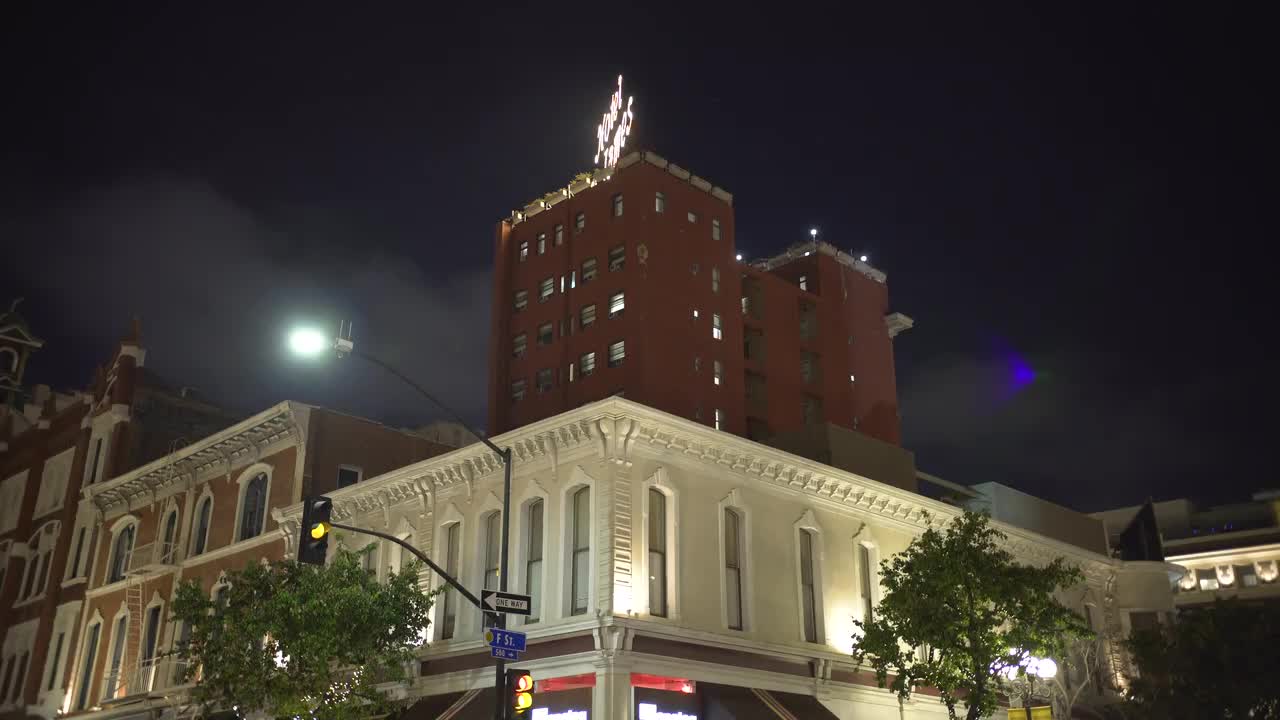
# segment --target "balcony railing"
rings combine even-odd
[[[177,542],[154,542],[135,547],[129,557],[128,570],[130,574],[135,574],[153,572],[178,564],[181,560],[181,551]]]

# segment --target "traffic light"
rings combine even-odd
[[[508,720],[524,717],[533,705],[534,685],[534,679],[528,671],[520,669],[507,669],[506,674],[506,691],[509,699],[507,716]]]
[[[329,534],[331,530],[330,522],[332,511],[332,503],[329,498],[322,496],[304,498],[297,557],[298,562],[320,565],[324,565],[326,561]]]

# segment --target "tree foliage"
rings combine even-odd
[[[379,714],[390,709],[390,702],[376,684],[401,678],[428,625],[431,597],[419,589],[416,566],[409,566],[382,583],[361,566],[361,554],[340,548],[331,563],[322,567],[290,561],[250,565],[226,575],[227,590],[218,604],[194,579],[180,585],[173,603],[173,617],[190,628],[190,639],[176,651],[187,662],[186,680],[199,679],[192,698],[207,710],[236,708],[242,714],[261,710],[275,717],[310,717],[319,720],[345,720]]]
[[[1135,632],[1128,645],[1138,673],[1130,679],[1125,710],[1130,717],[1173,720],[1209,718],[1269,720],[1280,719],[1280,605],[1248,605],[1235,601],[1220,601],[1211,607],[1181,611],[1172,625],[1159,631]]]
[[[1055,592],[1081,583],[1082,573],[1059,558],[1043,568],[1019,564],[1002,545],[1005,535],[991,527],[988,515],[966,512],[942,531],[932,527],[916,538],[906,550],[881,563],[882,598],[870,622],[854,621],[861,634],[854,637],[854,658],[872,665],[880,687],[888,687],[904,702],[915,687],[936,687],[952,719],[958,703],[967,704],[969,720],[989,715],[995,710],[1001,693],[996,675],[1004,668],[1019,665],[1026,653],[1043,657],[1059,657],[1070,638],[1091,635],[1083,620],[1053,598]]]

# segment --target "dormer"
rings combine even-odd
[[[25,320],[17,311],[21,298],[12,301],[7,311],[0,314],[0,396],[8,405],[21,404],[23,378],[30,353],[44,345],[43,341],[32,334]]]

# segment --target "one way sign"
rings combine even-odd
[[[531,596],[490,590],[483,590],[482,595],[482,603],[489,611],[516,615],[527,616],[531,615]]]

